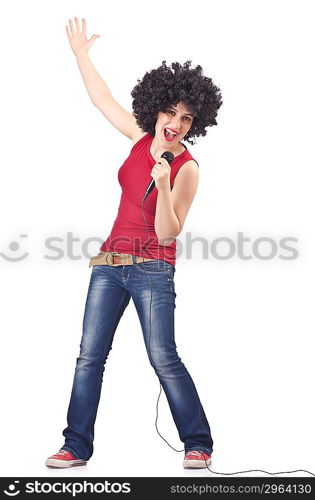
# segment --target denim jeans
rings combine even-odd
[[[83,323],[83,332],[80,345],[80,352],[76,364],[70,401],[67,414],[67,426],[63,431],[65,442],[62,448],[72,452],[75,457],[88,460],[93,453],[94,428],[101,391],[105,364],[112,345],[114,334],[126,307],[132,297],[139,319],[149,360],[164,390],[180,439],[184,444],[185,452],[195,450],[211,454],[213,443],[209,426],[192,378],[178,355],[174,337],[174,314],[176,296],[174,282],[175,266],[163,260],[158,260],[136,263],[134,256],[132,265],[121,265],[117,266],[95,265],[92,269],[86,302]],[[151,335],[150,332],[150,303],[151,305]]]

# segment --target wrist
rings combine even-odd
[[[74,52],[75,56],[77,60],[87,57],[88,57],[88,51],[86,50],[79,50],[81,51]]]
[[[169,185],[164,185],[159,188],[158,187],[158,192],[165,196],[166,196],[171,192],[170,187]]]

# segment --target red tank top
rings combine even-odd
[[[118,179],[122,192],[117,215],[110,234],[101,246],[100,251],[126,253],[138,256],[164,260],[175,266],[176,260],[176,238],[169,246],[159,245],[154,227],[154,223],[158,191],[155,187],[142,204],[142,200],[149,184],[152,179],[151,170],[156,162],[150,152],[150,147],[154,137],[147,134],[134,144],[127,159],[123,163],[118,172]],[[187,149],[175,157],[171,165],[170,185],[173,186],[174,178],[182,165],[193,158]]]

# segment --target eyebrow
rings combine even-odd
[[[174,106],[170,106],[170,108],[176,111],[177,111],[175,107]],[[189,113],[185,113],[185,115],[195,116],[193,114]]]

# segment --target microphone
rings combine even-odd
[[[173,153],[169,151],[166,151],[162,153],[161,157],[167,160],[167,161],[170,165],[173,161],[174,159],[174,157]],[[155,186],[155,180],[152,178],[146,190],[146,192],[143,198],[142,202],[144,202],[144,201],[154,188]]]

